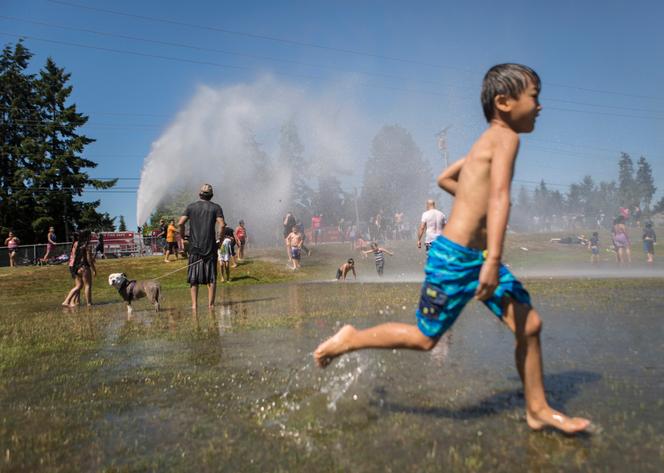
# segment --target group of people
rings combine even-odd
[[[614,219],[612,231],[612,237],[617,263],[631,263],[631,242],[626,224],[626,217],[622,214]],[[654,263],[654,247],[656,243],[656,235],[651,221],[645,223],[642,234],[642,242],[643,250],[646,256],[646,260],[648,264]]]
[[[219,236],[216,240],[218,268],[222,277],[222,282],[230,282],[230,269],[238,266],[244,259],[244,254],[247,243],[247,234],[244,220],[240,220],[238,226],[234,229],[228,226],[223,227]],[[164,239],[164,262],[171,262],[170,257],[174,255],[176,262],[180,256],[185,256],[185,250],[183,238],[181,233],[176,225],[175,219],[170,219],[167,226],[164,219],[161,219],[157,238]]]
[[[626,224],[625,217],[621,214],[616,217],[613,222],[611,238],[616,261],[621,264],[626,264],[631,263],[632,259],[631,254],[631,241]],[[654,264],[656,237],[652,222],[648,221],[644,225],[642,233],[642,245],[647,264]],[[591,256],[590,260],[591,264],[598,264],[600,261],[600,246],[599,233],[595,230],[589,240],[582,236],[569,239],[576,240],[569,243],[579,243],[588,247],[591,252]],[[563,239],[552,239],[564,243]]]

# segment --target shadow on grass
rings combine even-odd
[[[260,281],[260,279],[253,276],[248,275],[244,275],[244,276],[231,277],[231,281],[234,282],[243,280],[247,280]]]
[[[524,397],[522,389],[497,392],[471,405],[458,408],[438,407],[426,407],[412,406],[387,400],[387,392],[383,387],[373,390],[377,398],[370,401],[371,406],[393,413],[406,413],[443,418],[448,418],[466,420],[476,419],[489,416],[496,415],[502,412],[524,407]],[[553,408],[563,410],[566,403],[578,395],[581,385],[598,382],[601,378],[601,374],[585,371],[569,371],[545,376],[546,395]]]

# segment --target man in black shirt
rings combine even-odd
[[[189,243],[189,264],[187,281],[191,287],[192,309],[196,310],[197,306],[198,284],[207,284],[209,307],[214,307],[216,288],[217,265],[216,261],[217,251],[215,223],[219,225],[220,229],[225,225],[223,212],[221,206],[210,201],[213,195],[212,185],[204,184],[201,188],[199,194],[200,200],[188,205],[184,213],[179,220],[180,235],[185,235],[185,224],[188,220],[190,224]]]

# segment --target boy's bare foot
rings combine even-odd
[[[567,434],[573,434],[585,431],[591,426],[590,420],[578,417],[569,417],[550,408],[546,408],[538,412],[532,413],[527,412],[525,417],[530,428],[534,430],[541,430],[548,426],[559,430]]]
[[[326,367],[334,358],[349,351],[349,339],[356,330],[355,328],[350,325],[345,325],[333,336],[328,339],[324,342],[320,344],[314,352],[314,358],[317,365],[322,368]]]

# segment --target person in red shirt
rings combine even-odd
[[[235,230],[235,238],[237,243],[238,251],[238,262],[243,261],[244,257],[244,251],[246,246],[247,240],[247,234],[244,220],[239,220],[239,226]]]

